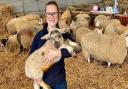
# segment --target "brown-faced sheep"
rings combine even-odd
[[[49,64],[45,65],[47,64],[44,64],[43,60],[43,56],[47,55],[47,49],[52,48],[57,49],[66,48],[71,54],[77,51],[78,49],[78,45],[76,43],[69,40],[66,43],[64,40],[61,34],[58,30],[53,30],[55,31],[51,31],[50,36],[50,40],[46,41],[47,42],[43,45],[45,46],[43,46],[34,52],[27,58],[25,66],[25,73],[28,78],[32,78],[31,79],[40,81],[40,85],[36,84],[38,83],[34,81],[34,89],[39,89],[39,86],[42,86],[43,88],[44,89],[51,89],[49,85],[45,83],[42,79],[44,72],[49,69],[49,67],[53,65],[54,63],[58,62],[61,58],[60,56],[54,59],[53,58],[53,62]],[[44,39],[44,38],[45,37],[41,38]]]
[[[72,18],[71,13],[71,11],[68,7],[67,10],[65,12],[64,11],[60,17],[60,21],[63,22],[69,26],[71,22],[71,16]]]
[[[121,64],[123,63],[125,58],[127,54],[128,39],[127,35],[126,37],[117,35],[110,35],[112,36],[108,35],[102,34],[95,32],[91,32],[89,33],[88,33],[83,36],[82,35],[81,44],[82,48],[82,52],[84,56],[88,61],[89,63],[90,61],[90,56],[91,56],[97,59],[98,60],[99,60],[103,61],[108,62],[108,68],[112,62],[114,64],[118,63],[116,64]]]

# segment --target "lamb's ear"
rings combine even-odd
[[[40,38],[43,40],[44,39],[48,40],[50,38],[50,34],[48,34]]]

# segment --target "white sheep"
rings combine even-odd
[[[102,34],[95,32],[91,32],[89,33],[88,33],[83,36],[82,37],[81,42],[82,52],[84,56],[88,61],[90,64],[90,56],[92,56],[98,60],[104,61],[108,62],[108,67],[112,64],[110,63],[117,64],[115,63],[120,64],[122,64],[123,63],[125,58],[127,54],[128,38],[126,35],[126,37],[117,35],[110,35],[112,36],[108,35]],[[127,33],[125,34],[127,35]]]
[[[90,16],[87,14],[81,14],[83,13],[76,15],[75,19],[76,17],[76,20],[74,22],[72,19],[72,23],[70,25],[71,32],[73,33],[74,37],[75,37],[77,29],[80,27],[89,27],[90,20]]]
[[[57,59],[52,59],[54,60],[53,63],[52,63],[45,65],[43,61],[43,56],[47,55],[47,49],[52,48],[56,49],[56,48],[58,49],[65,48],[72,54],[74,54],[77,50],[78,52],[79,47],[76,43],[69,40],[65,41],[64,40],[60,32],[58,31],[60,30],[53,30],[55,31],[51,31],[50,35],[50,39],[47,41],[46,42],[42,47],[38,49],[29,56],[26,61],[25,68],[25,73],[27,77],[32,79],[34,80],[34,89],[39,89],[39,85],[35,81],[36,80],[40,81],[40,86],[44,87],[42,88],[45,89],[51,89],[50,86],[45,83],[42,79],[44,72],[49,69],[49,67],[53,65],[53,64],[57,62],[62,58],[60,57],[55,58]],[[46,36],[40,39],[45,39],[46,37],[46,40],[49,35]]]
[[[26,28],[27,27],[38,26],[42,25],[40,23],[41,20],[38,15],[30,14],[31,15],[27,15],[16,18],[11,19],[6,25],[6,26],[8,33],[12,34],[16,34],[18,32],[22,29]]]
[[[85,14],[81,13],[75,16],[76,20],[76,22],[80,22],[79,23],[84,25],[85,26],[89,27],[89,24],[91,19],[89,15],[84,13]]]
[[[100,28],[100,32],[102,29],[102,33],[103,33],[108,29],[110,30],[112,27],[110,25],[109,29],[108,27],[110,24],[114,26],[115,25],[120,25],[121,24],[120,20],[116,19],[103,19],[105,20],[100,20],[96,21],[95,26],[99,28]],[[98,25],[99,23],[99,27]]]
[[[127,31],[128,31],[128,27],[124,26],[121,24],[109,24],[106,28],[104,34],[115,34],[120,35]]]
[[[75,37],[77,29],[81,27],[87,27],[87,25],[86,24],[84,24],[84,21],[81,21],[81,22],[75,22],[75,21],[72,21],[72,23],[70,24],[70,28],[72,33],[73,33],[74,37]],[[83,22],[83,24],[81,24]],[[86,22],[85,23],[86,23]]]
[[[82,36],[88,33],[89,32],[93,31],[92,30],[86,27],[79,27],[76,31],[75,35],[76,33],[75,37],[77,42],[80,43],[81,41]]]

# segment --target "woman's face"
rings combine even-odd
[[[58,22],[58,14],[57,7],[54,5],[47,5],[45,14],[47,23],[48,23],[48,26],[52,27],[56,27],[56,26]]]

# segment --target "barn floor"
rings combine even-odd
[[[87,63],[87,62],[84,58],[80,52],[77,57],[78,58],[70,58],[65,60],[67,77],[68,87],[68,89],[128,89],[128,61],[127,61],[123,64],[121,68],[120,67],[116,65],[109,68],[107,68],[104,66],[99,65],[97,61],[94,60],[91,64]],[[28,55],[27,53],[22,53],[19,55],[15,55],[8,52],[0,52],[0,89],[33,89],[32,82],[31,80],[26,77],[25,76],[24,71],[24,67],[25,61]]]

